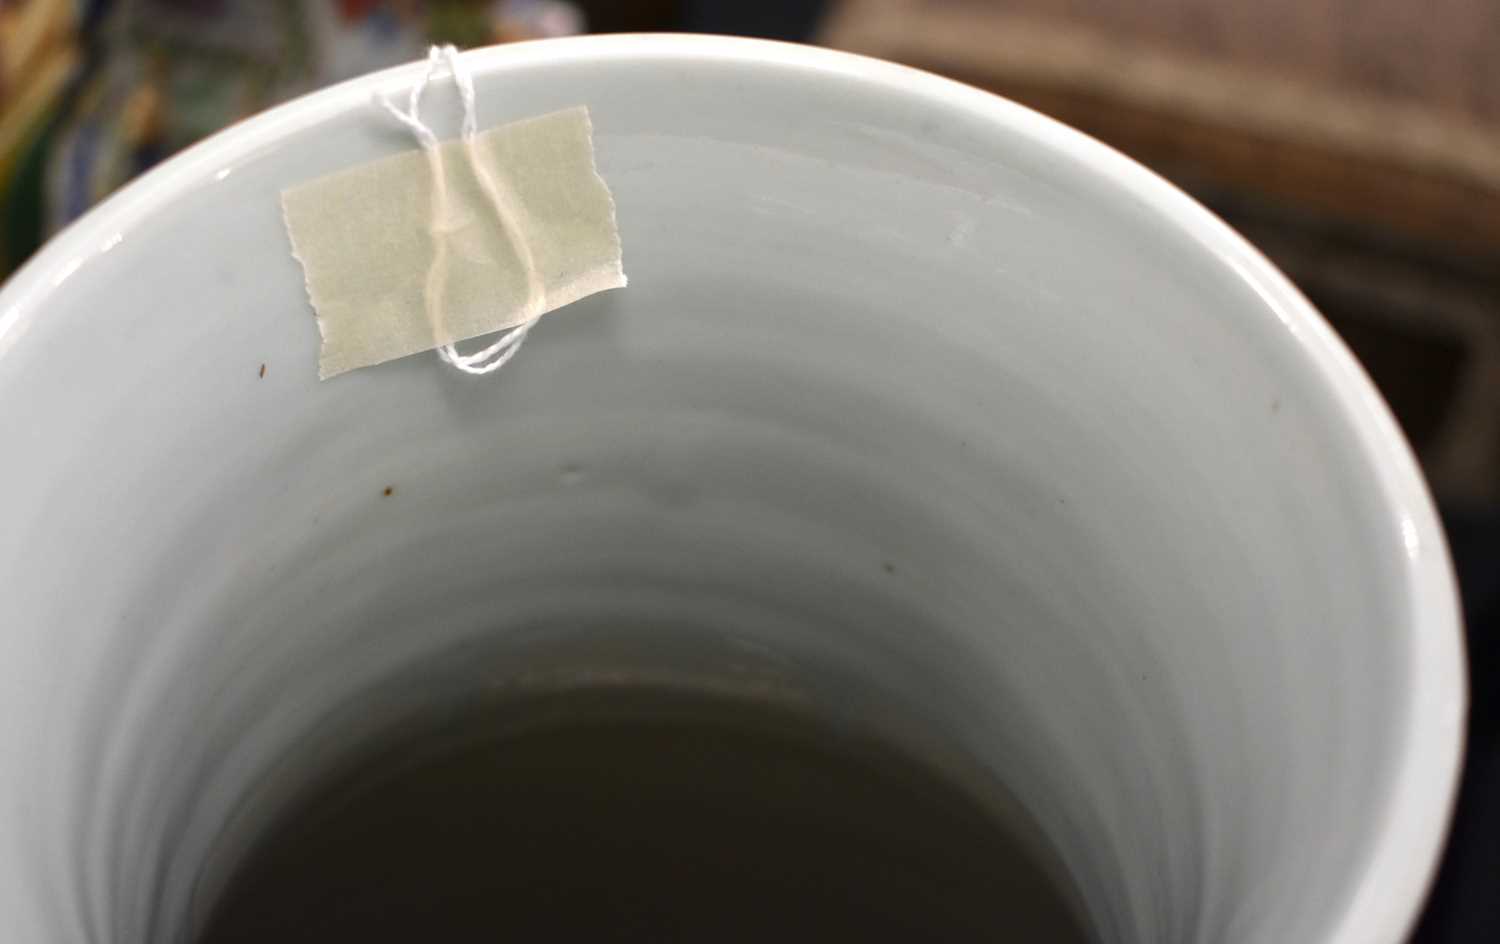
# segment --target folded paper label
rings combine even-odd
[[[322,378],[516,326],[585,296],[626,285],[612,195],[595,168],[589,113],[578,106],[358,166],[284,190],[281,201],[294,254],[300,262],[322,337],[319,365]]]

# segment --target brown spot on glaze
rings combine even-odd
[[[386,486],[383,491],[383,496],[388,497],[393,496],[394,486]]]
[[[258,376],[263,379],[266,374],[266,364],[262,363],[259,368]]]

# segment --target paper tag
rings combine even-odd
[[[365,164],[284,190],[281,202],[295,257],[300,261],[322,337],[319,367],[322,378],[516,326],[585,296],[626,285],[612,195],[595,168],[588,108],[578,107],[485,130],[467,141],[458,139]]]

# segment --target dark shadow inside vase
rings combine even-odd
[[[879,738],[786,706],[739,698],[650,688],[602,686],[583,691],[506,696],[458,717],[451,715],[370,745],[277,818],[255,843],[212,914],[198,944],[250,941],[573,940],[1085,940],[1067,893],[1034,848],[954,782]]]

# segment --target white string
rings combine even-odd
[[[442,47],[434,46],[429,49],[427,70],[422,80],[414,85],[409,94],[407,110],[403,111],[382,94],[373,95],[375,104],[412,133],[422,148],[429,153],[434,176],[435,213],[442,222],[447,223],[446,191],[441,162],[435,154],[439,144],[436,134],[420,119],[420,106],[425,89],[438,75],[440,67],[445,65],[454,82],[463,106],[462,135],[482,185],[499,211],[500,205],[493,180],[474,157],[472,142],[477,132],[476,98],[472,77],[463,66],[456,47],[450,44]],[[461,354],[451,341],[439,347],[436,352],[444,362],[463,372],[473,375],[484,375],[500,369],[518,352],[530,329],[541,315],[537,311],[535,284],[530,287],[529,311],[533,312],[528,320],[505,331],[498,340],[482,350],[469,355]],[[429,279],[427,298],[430,309],[435,291],[432,275],[446,271],[445,255],[440,252]],[[527,248],[523,238],[517,242],[523,249]]]
[[[464,113],[461,135],[466,139],[472,138],[477,133],[476,120],[475,92],[471,76],[462,65],[455,46],[450,44],[441,48],[450,73],[459,91]]]

